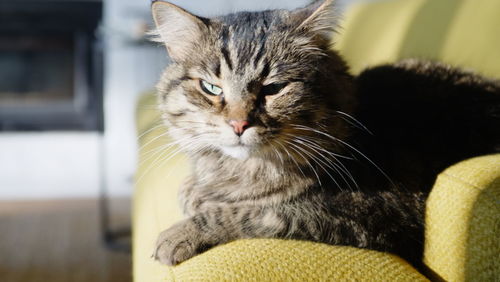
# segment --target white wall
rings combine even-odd
[[[97,195],[99,179],[99,137],[97,133],[66,132],[62,133],[48,132],[44,133],[0,133],[0,200],[13,199],[76,197],[88,197]]]
[[[173,3],[197,15],[207,17],[220,15],[243,10],[251,11],[281,8],[292,9],[304,5],[310,1],[308,0],[255,0],[251,1],[245,0],[209,0],[211,1],[203,0],[170,0],[169,2]]]
[[[149,11],[150,5],[149,1],[115,0],[107,0],[105,8],[104,35],[106,42],[105,99],[105,126],[106,132],[105,137],[107,184],[111,193],[115,195],[129,195],[132,190],[136,159],[136,138],[134,114],[137,97],[143,92],[153,88],[162,70],[166,64],[166,52],[163,47],[159,46],[139,44],[135,41],[136,31],[144,25],[144,21],[150,18]]]

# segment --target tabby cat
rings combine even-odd
[[[158,85],[160,110],[172,136],[190,158],[193,171],[180,189],[180,202],[187,218],[159,234],[154,257],[163,264],[175,265],[217,245],[242,238],[277,238],[305,240],[392,252],[418,266],[422,256],[423,218],[426,198],[437,174],[451,164],[470,157],[498,151],[500,142],[500,83],[437,63],[409,60],[366,70],[357,77],[350,76],[346,62],[329,46],[335,33],[333,0],[324,0],[293,11],[275,10],[236,13],[209,19],[196,16],[170,3],[154,2],[152,7],[157,29],[157,40],[165,44],[173,62],[165,71]]]

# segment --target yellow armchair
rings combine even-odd
[[[189,170],[186,158],[176,153],[176,148],[161,147],[170,142],[161,123],[154,95],[144,95],[139,102],[137,120],[141,146],[134,197],[133,218],[133,266],[134,280],[139,282],[170,281],[292,281],[323,281],[346,280],[373,281],[427,281],[426,277],[400,258],[390,254],[366,250],[301,241],[261,239],[240,240],[216,247],[175,267],[162,266],[151,258],[157,235],[182,217],[177,201],[177,189]],[[350,9],[343,24],[342,32],[335,45],[346,58],[355,73],[368,66],[394,61],[407,57],[421,57],[438,60],[475,70],[486,75],[500,77],[500,16],[500,1],[494,0],[461,1],[457,0],[395,0],[357,5]],[[500,278],[500,155],[490,155],[467,160],[451,167],[440,174],[427,203],[424,261],[429,270],[425,275],[430,278],[451,281],[477,280],[490,281]]]

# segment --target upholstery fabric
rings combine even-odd
[[[358,73],[364,68],[384,63],[392,62],[405,58],[419,58],[431,60],[436,60],[467,69],[492,77],[500,78],[500,18],[497,13],[500,9],[500,0],[476,0],[472,1],[462,0],[387,0],[368,3],[358,4],[351,8],[341,23],[340,35],[336,40],[336,47],[346,59],[351,67],[353,73]]]
[[[178,266],[173,268],[171,274],[179,281],[188,281],[194,278],[206,281],[331,281],[345,280],[366,281],[427,281],[427,279],[414,270],[411,266],[398,257],[378,252],[371,251],[348,247],[332,246],[316,243],[289,240],[254,239],[250,240],[241,240],[217,247]]]
[[[449,168],[440,174],[427,202],[424,262],[435,274],[447,281],[493,281],[500,278],[500,154],[470,159]]]
[[[175,267],[167,267],[154,262],[151,258],[157,234],[182,217],[177,203],[177,190],[190,168],[184,155],[174,155],[176,148],[161,147],[169,142],[154,106],[156,102],[153,95],[144,95],[138,103],[137,124],[141,147],[134,196],[133,219],[133,266],[134,280],[140,282],[171,281],[295,281],[357,280],[362,281],[425,281],[425,277],[401,259],[393,255],[348,247],[332,246],[317,243],[287,240],[254,239],[237,241],[214,248]],[[346,58],[355,74],[365,67],[409,57],[417,57],[440,60],[498,78],[500,74],[499,0],[462,1],[458,0],[390,0],[356,5],[347,13],[335,45]],[[500,228],[500,154],[471,159],[450,167],[439,176],[428,202],[426,216],[425,263],[430,268],[430,278],[452,281],[479,280],[491,281],[500,277],[500,244],[499,240]]]

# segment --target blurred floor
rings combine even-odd
[[[35,282],[39,281],[62,282],[70,282],[77,281],[88,282],[115,281],[124,282],[131,281],[131,262],[129,254],[111,252],[102,245],[100,238],[98,203],[97,199],[74,199],[70,200],[35,201],[29,202],[0,202],[0,282]],[[118,226],[128,225],[130,209],[130,201],[126,199],[113,199],[112,204],[113,222]]]

